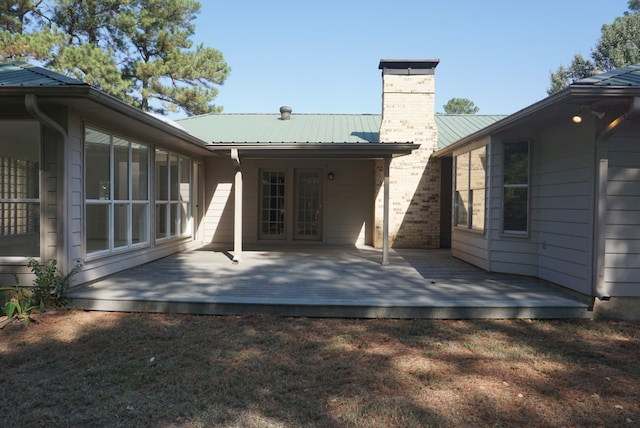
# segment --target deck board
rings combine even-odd
[[[197,250],[187,251],[114,275],[89,285],[75,288],[68,293],[74,306],[90,310],[166,312],[212,314],[240,314],[262,312],[285,316],[427,318],[591,318],[590,303],[533,278],[487,273],[452,257],[447,250],[391,250],[389,266],[380,265],[381,254],[379,250],[368,248],[289,247],[276,250],[255,249],[244,252],[242,263],[233,264],[227,252],[214,248],[204,247]]]

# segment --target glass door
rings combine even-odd
[[[286,217],[285,182],[285,171],[277,171],[263,170],[261,173],[261,205],[260,228],[260,237],[263,239],[286,239],[286,225],[285,221]]]
[[[322,175],[320,170],[296,170],[294,213],[295,217],[294,232],[294,239],[303,240],[322,240],[322,190],[321,179]]]

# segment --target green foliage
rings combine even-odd
[[[0,287],[0,293],[6,293],[8,296],[2,310],[9,319],[15,317],[22,320],[25,324],[31,321],[29,314],[34,310],[38,309],[43,313],[48,306],[60,307],[64,306],[68,303],[67,299],[63,296],[64,291],[68,288],[71,278],[82,269],[82,265],[78,262],[70,272],[65,275],[57,269],[57,262],[55,259],[47,264],[41,264],[37,260],[30,258],[27,266],[31,269],[35,276],[32,287],[28,287],[20,286],[18,276],[15,277],[16,285],[12,287]]]
[[[548,95],[551,95],[565,88],[574,81],[584,78],[595,72],[596,66],[591,60],[585,60],[581,55],[576,54],[568,67],[561,66],[554,72],[550,73],[551,86],[547,90]]]
[[[612,24],[606,24],[602,26],[600,38],[591,53],[591,59],[586,59],[577,53],[568,67],[561,66],[554,72],[550,73],[550,86],[547,90],[547,94],[551,95],[565,88],[574,81],[587,77],[597,70],[605,71],[640,63],[640,0],[628,0],[628,9],[623,16],[616,18]]]
[[[633,64],[640,63],[640,14],[629,14],[616,18],[612,24],[602,26],[601,36],[592,53],[592,56],[599,68],[603,70],[609,70]]]
[[[19,287],[19,281],[16,275],[16,287],[0,287],[0,291],[9,295],[2,309],[8,319],[16,318],[27,324],[32,321],[30,314],[33,310],[38,309],[38,306],[32,304],[32,297],[31,292],[23,287]]]
[[[479,111],[479,107],[476,106],[473,101],[466,98],[452,98],[443,106],[445,113],[450,114],[475,114]]]
[[[85,81],[120,99],[144,110],[162,113],[181,110],[190,115],[213,112],[221,112],[221,108],[211,104],[219,92],[214,86],[223,84],[230,70],[221,53],[212,48],[199,45],[194,48],[191,39],[195,32],[194,21],[202,5],[194,0],[55,0],[50,2],[34,1],[0,1],[0,25],[0,60],[35,60],[56,71]]]
[[[63,295],[70,283],[71,278],[82,269],[81,263],[77,263],[71,271],[65,275],[57,269],[57,262],[54,258],[49,264],[41,264],[35,259],[29,258],[28,266],[35,275],[33,286],[33,299],[35,303],[39,305],[42,310],[50,306],[61,307],[66,305],[67,301]]]

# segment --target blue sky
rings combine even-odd
[[[232,70],[214,103],[224,107],[224,113],[277,113],[280,105],[291,105],[295,113],[381,113],[381,76],[378,67],[380,59],[439,59],[440,63],[436,69],[436,111],[442,112],[444,103],[455,97],[471,99],[480,109],[479,114],[511,114],[545,97],[550,73],[560,66],[569,64],[575,52],[588,57],[599,37],[602,25],[611,23],[627,9],[627,0],[581,1],[557,0],[422,1],[326,0],[314,2],[298,1],[215,1],[204,0],[196,25],[195,41],[220,50]]]

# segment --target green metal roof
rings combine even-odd
[[[482,115],[460,114],[436,114],[435,119],[438,132],[438,139],[437,150],[444,148],[468,135],[473,133],[502,119],[507,115]]]
[[[88,86],[88,84],[79,80],[62,75],[48,70],[44,68],[21,62],[11,62],[9,63],[0,63],[0,86],[5,87],[40,87],[63,86]]]
[[[177,122],[189,132],[203,140],[213,143],[238,143],[249,142],[253,143],[282,142],[288,143],[305,142],[345,142],[349,143],[372,142],[377,142],[380,123],[380,115],[330,114],[293,114],[289,120],[281,120],[279,114],[211,114],[181,120]]]
[[[573,85],[611,86],[640,86],[640,64],[630,66],[616,69],[606,72],[594,75],[574,82]]]
[[[379,132],[381,121],[381,115],[363,114],[293,114],[290,120],[281,120],[279,114],[211,114],[182,119],[177,122],[186,130],[202,140],[212,143],[300,143],[308,142],[319,143],[325,142],[354,143],[379,142]],[[435,117],[439,135],[438,148],[445,147],[461,138],[506,117],[502,115],[439,115]]]

